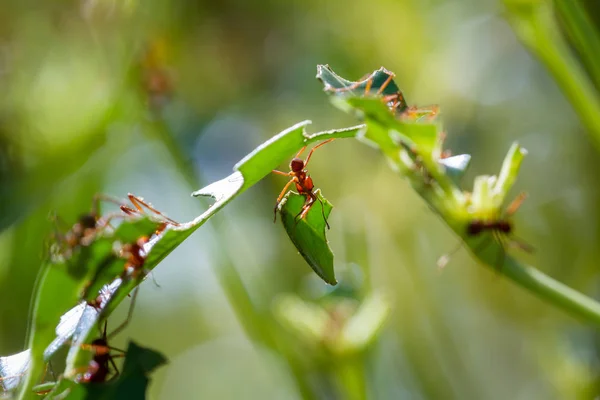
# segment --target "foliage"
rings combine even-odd
[[[506,97],[493,107],[483,101],[466,101],[463,75],[478,82],[478,62],[506,72],[497,91],[499,98],[508,93],[513,77],[528,75],[523,67],[511,72],[501,60],[515,61],[509,52],[490,46],[502,59],[494,65],[483,52],[470,61],[450,46],[429,49],[426,41],[456,40],[467,21],[423,30],[419,24],[453,14],[450,5],[431,16],[415,6],[375,3],[362,13],[357,2],[337,8],[336,21],[323,20],[323,6],[310,4],[305,23],[298,23],[291,6],[257,5],[255,9],[213,24],[197,23],[195,13],[209,16],[220,11],[198,4],[173,11],[149,3],[143,18],[133,1],[119,5],[90,1],[79,23],[58,8],[44,8],[22,20],[20,6],[10,1],[3,16],[12,43],[6,59],[0,50],[0,81],[9,83],[0,110],[0,263],[0,282],[9,282],[0,296],[17,311],[4,310],[0,339],[21,340],[17,320],[32,271],[38,256],[33,249],[50,230],[43,215],[58,204],[67,214],[81,211],[91,195],[122,179],[129,190],[150,176],[155,192],[172,197],[168,209],[174,212],[181,197],[212,177],[206,151],[237,158],[237,145],[254,144],[257,120],[278,124],[309,109],[331,125],[344,125],[343,119],[310,97],[304,68],[311,55],[285,44],[285,37],[320,37],[333,65],[358,71],[376,59],[395,66],[399,78],[383,67],[356,82],[336,75],[329,66],[319,66],[317,75],[334,105],[365,124],[313,134],[306,133],[306,120],[267,140],[235,165],[233,173],[192,193],[214,198],[214,204],[187,223],[167,225],[156,216],[119,214],[115,226],[74,245],[55,235],[37,279],[30,319],[27,350],[0,359],[0,385],[12,389],[28,370],[19,396],[34,399],[36,390],[51,390],[69,398],[144,398],[150,373],[166,360],[161,354],[130,344],[120,377],[98,386],[75,382],[95,356],[89,349],[98,329],[170,253],[171,274],[192,285],[210,311],[201,317],[185,306],[191,293],[168,309],[183,316],[176,324],[167,323],[164,300],[143,307],[153,329],[146,331],[171,358],[188,351],[191,343],[210,343],[234,311],[239,326],[256,346],[278,360],[261,361],[291,375],[292,383],[269,375],[269,386],[290,387],[304,398],[431,397],[482,398],[511,396],[541,376],[553,385],[538,384],[532,397],[592,397],[595,334],[588,326],[600,323],[600,305],[586,294],[596,279],[595,262],[595,158],[559,96],[533,79],[519,97]],[[599,37],[592,5],[559,0],[504,0],[505,16],[522,42],[547,68],[581,120],[591,143],[600,144]],[[303,147],[331,139],[353,138],[377,150],[418,196],[381,171],[370,148],[355,150],[347,140],[328,145],[327,173],[313,163],[318,200],[304,219],[297,218],[307,198],[289,191],[278,209],[283,228],[264,229],[270,209],[258,192],[272,183],[266,177]],[[478,262],[491,268],[490,276],[443,256],[438,264],[452,263],[443,273],[433,276],[442,227],[428,216],[437,215]],[[511,194],[527,151],[514,141],[497,175],[478,175],[514,137],[504,132],[514,132],[531,152],[519,181],[532,194],[529,207],[518,214],[519,225],[512,223],[523,196]],[[190,270],[210,264],[228,301],[225,308],[206,301],[214,296],[204,279]],[[272,51],[286,47],[286,69],[272,59],[268,68],[250,68],[240,57]],[[227,118],[242,122],[217,129],[220,134],[235,132],[234,142],[220,136],[221,152],[197,137],[199,129],[206,132]],[[447,133],[442,126],[439,107],[414,107],[398,85],[422,98],[434,91],[444,105]],[[38,386],[46,361],[53,358],[66,365],[57,382]],[[499,364],[487,373],[476,361],[495,349],[511,360],[508,369]],[[142,271],[132,275],[127,249],[143,240]],[[569,184],[578,199],[565,210],[539,202],[567,194]],[[238,34],[241,19],[269,34],[270,40]],[[209,376],[226,354],[188,361],[188,370],[210,363]],[[20,51],[35,41],[52,50],[46,59]],[[171,325],[191,327],[175,344],[166,340]],[[304,271],[293,263],[303,259],[321,279],[299,279]],[[169,78],[169,63],[189,74],[182,85]],[[583,215],[569,230],[555,227],[560,218],[576,218],[575,208]],[[182,250],[198,227],[195,260]],[[460,60],[456,69],[431,57],[419,59],[425,53]],[[528,343],[526,355],[509,352],[519,340]],[[302,257],[281,243],[284,230]],[[211,36],[211,50],[190,38]],[[533,246],[539,270],[526,264]],[[146,146],[155,146],[136,161],[134,151]],[[256,91],[267,82],[276,97]],[[451,156],[447,145],[470,153]],[[568,315],[554,314],[550,305],[558,306]],[[509,286],[513,282],[526,289],[523,294]],[[578,317],[583,324],[576,327],[568,317]],[[533,128],[547,134],[525,136]],[[340,208],[334,211],[322,191]],[[185,188],[168,186],[183,179]],[[223,39],[221,31],[240,41]],[[202,60],[193,59],[200,46]],[[496,91],[483,88],[477,96]],[[343,14],[350,8],[358,17]],[[340,37],[326,36],[337,29]]]

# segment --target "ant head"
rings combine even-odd
[[[108,341],[104,338],[98,338],[92,341],[92,346],[103,347],[101,346],[105,347],[108,345],[107,342]]]
[[[304,162],[302,159],[298,158],[295,158],[291,160],[290,164],[290,168],[292,172],[300,172],[304,167]]]
[[[88,214],[84,214],[80,216],[79,220],[79,224],[85,229],[93,229],[96,227],[97,219],[96,215],[94,213],[90,213]]]
[[[472,220],[467,226],[467,235],[472,236],[478,235],[484,228],[482,221],[478,220]]]

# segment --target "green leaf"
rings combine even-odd
[[[165,364],[167,360],[161,353],[142,347],[131,341],[127,349],[125,361],[122,370],[116,379],[103,383],[77,383],[71,380],[63,379],[59,382],[54,384],[54,388],[48,397],[53,399],[58,397],[70,400],[102,400],[123,399],[142,400],[146,399],[146,391],[150,382],[149,375],[158,367]],[[51,388],[52,382],[42,385],[38,385],[35,390]]]
[[[117,259],[112,250],[112,241],[107,238],[100,238],[89,245],[75,249],[73,257],[55,262],[48,261],[42,268],[37,289],[29,334],[29,347],[31,351],[31,360],[30,369],[21,393],[21,398],[34,398],[31,388],[36,384],[44,368],[44,352],[55,337],[55,328],[59,322],[61,316],[77,303],[89,279],[99,270]],[[85,274],[80,273],[74,274],[73,271],[83,271],[87,269]]]
[[[288,235],[295,246],[302,256],[317,275],[323,279],[326,283],[333,285],[337,284],[334,271],[333,262],[333,253],[329,247],[325,232],[326,226],[326,221],[332,209],[331,205],[326,199],[322,197],[320,190],[317,189],[314,193],[320,201],[316,201],[303,219],[297,218],[300,214],[305,203],[305,197],[294,192],[288,192],[282,201],[279,206],[279,211],[283,225]]]
[[[31,325],[29,333],[29,347],[31,351],[31,364],[24,386],[20,394],[21,398],[33,397],[31,389],[37,382],[44,368],[45,361],[53,354],[47,350],[56,337],[55,329],[64,315],[78,303],[84,293],[90,293],[89,297],[95,298],[99,290],[111,281],[123,271],[124,261],[114,251],[114,243],[150,235],[155,231],[158,224],[144,217],[133,219],[125,219],[117,230],[99,232],[97,237],[88,245],[79,245],[73,248],[71,254],[53,254],[42,268],[37,287]],[[95,325],[98,312],[90,328]],[[91,293],[90,287],[96,291]]]
[[[150,237],[159,227],[160,223],[145,216],[140,218],[130,219],[125,223],[120,224],[116,229],[114,233],[111,237],[116,241],[122,244],[129,243],[136,243],[137,240],[143,237]],[[115,279],[123,273],[125,262],[126,261],[120,257],[116,261],[109,263],[98,269],[90,284],[86,289],[83,300],[90,301],[94,301],[102,288],[109,284]]]
[[[115,381],[104,384],[91,384],[83,385],[86,391],[85,400],[116,400],[120,399],[127,400],[144,400],[146,397],[146,391],[150,381],[149,374],[157,368],[167,362],[166,358],[160,353],[150,349],[144,348],[131,341],[128,347],[124,364],[123,370]],[[70,395],[67,399],[71,399]]]
[[[361,96],[377,96],[400,95],[400,105],[397,111],[402,112],[408,107],[399,88],[393,80],[395,74],[382,67],[367,77],[357,82],[348,81],[335,74],[331,68],[327,65],[317,65],[317,78],[324,84],[324,91],[343,97],[348,96],[352,97]]]
[[[31,389],[41,374],[44,358],[50,357],[64,342],[69,336],[54,339],[54,330],[62,317],[70,328],[66,330],[66,335],[71,335],[76,331],[78,339],[71,347],[67,369],[80,365],[90,357],[82,354],[80,343],[90,343],[96,334],[94,328],[98,320],[107,318],[128,295],[143,279],[143,273],[136,279],[116,280],[111,286],[107,303],[100,313],[83,302],[73,308],[83,292],[87,292],[87,299],[91,298],[101,282],[109,281],[114,274],[122,271],[123,261],[111,251],[114,241],[127,242],[138,237],[139,229],[151,228],[144,222],[126,219],[113,237],[99,238],[87,249],[76,251],[77,263],[70,265],[63,263],[55,268],[45,267],[39,280],[40,286],[35,302],[35,313],[37,320],[32,325],[30,344],[32,348],[32,367],[21,393],[21,399],[33,394]],[[145,271],[150,271],[183,241],[234,198],[266,176],[275,168],[290,158],[306,144],[332,138],[354,137],[364,126],[333,130],[308,135],[304,129],[311,121],[304,121],[287,129],[261,145],[237,164],[233,173],[229,176],[193,193],[193,196],[211,196],[217,201],[205,212],[192,221],[175,226],[169,225],[165,231],[146,245]],[[84,290],[90,281],[94,281],[93,289]],[[67,320],[67,316],[80,319],[79,323]],[[107,256],[102,261],[100,252]]]
[[[522,161],[527,154],[527,150],[523,148],[516,142],[514,142],[508,152],[503,163],[497,180],[493,189],[498,207],[502,205],[508,193],[512,187],[517,177]]]

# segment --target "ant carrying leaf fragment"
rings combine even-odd
[[[328,139],[313,147],[308,154],[305,160],[299,158],[307,146],[302,147],[290,162],[290,173],[277,170],[272,171],[277,174],[292,177],[281,191],[274,208],[274,222],[276,222],[278,210],[282,215],[282,221],[290,239],[314,271],[326,282],[333,285],[337,284],[333,268],[333,254],[328,246],[324,228],[331,229],[327,219],[332,207],[321,195],[319,189],[315,190],[313,182],[306,168],[315,150],[335,139]],[[314,207],[317,202],[320,203],[320,216],[315,212]],[[298,193],[287,190],[293,183]]]
[[[330,142],[335,139],[329,139],[313,147],[308,154],[306,161],[299,158],[306,148],[306,146],[302,147],[290,163],[290,172],[285,172],[277,170],[272,171],[277,174],[292,177],[292,179],[285,185],[277,199],[274,209],[274,222],[276,222],[277,211],[280,204],[290,185],[294,183],[299,194],[305,196],[305,203],[298,215],[295,218],[297,221],[303,219],[318,200],[321,204],[323,218],[328,229],[330,229],[324,210],[324,205],[321,199],[313,193],[314,187],[313,181],[306,168],[314,151],[320,147]]]

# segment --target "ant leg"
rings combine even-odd
[[[108,195],[100,193],[98,193],[94,195],[93,200],[96,204],[98,204],[102,201],[109,202],[117,205],[121,205],[126,204],[122,199]]]
[[[290,176],[290,173],[277,170],[272,170],[273,173],[286,176]]]
[[[503,237],[499,233],[495,233],[494,235],[500,247],[499,252],[498,254],[495,268],[498,272],[502,271],[506,255],[506,251],[505,249]]]
[[[101,201],[115,202],[118,204],[122,204],[119,200],[106,195],[100,194],[98,193],[93,196],[92,203],[92,207],[91,214],[95,216],[100,216],[101,211],[100,210],[100,205]]]
[[[113,337],[125,328],[129,323],[132,317],[135,306],[136,301],[139,290],[139,286],[137,286],[134,291],[134,293],[131,300],[129,309],[127,317],[125,321],[108,335],[108,336],[112,338]]]
[[[49,368],[50,370],[54,380],[56,380],[56,378],[54,372],[51,367],[50,360],[46,365],[44,369],[44,372],[40,381],[40,382],[44,382],[46,378]]]
[[[100,217],[97,222],[97,228],[100,229],[104,228],[109,227],[114,230],[114,228],[111,224],[111,221],[115,218],[121,218],[125,217],[122,214],[118,213],[112,213],[104,217]],[[127,212],[125,212],[129,215],[132,215]],[[120,206],[123,207],[127,207],[125,206]]]
[[[522,239],[513,235],[512,234],[509,241],[509,245],[512,246],[517,247],[522,250],[528,253],[532,253],[536,250],[535,249],[534,247],[530,245]]]
[[[330,228],[330,224],[329,226],[328,221],[325,215],[324,208],[324,204],[322,200],[318,197],[317,196],[317,200],[321,203],[322,209],[322,215],[325,222],[326,226],[329,231]]]
[[[355,82],[348,86],[346,86],[342,88],[335,88],[331,87],[327,89],[334,92],[336,92],[341,93],[349,91],[353,91],[363,84],[364,81],[368,79],[367,85],[369,88],[371,84],[373,79],[371,78],[371,74],[366,74],[368,75],[365,75],[356,82]]]
[[[458,245],[452,250],[450,252],[443,255],[438,259],[437,264],[437,265],[440,270],[444,268],[448,263],[453,255],[457,253],[462,247],[464,242],[460,241],[459,241]]]
[[[373,81],[372,77],[371,79],[368,79],[368,80],[365,87],[365,94],[367,94],[371,89]],[[379,90],[378,93],[379,95]]]
[[[335,140],[335,138],[331,138],[313,147],[308,154],[308,155],[305,161],[304,162],[305,169],[314,151],[318,148],[334,140]]]
[[[128,197],[132,204],[142,213],[144,213],[142,206],[165,219],[167,221],[176,226],[180,225],[179,223],[169,218],[146,202],[141,198],[130,193],[129,192]]]
[[[506,217],[509,217],[515,213],[519,208],[523,202],[527,197],[527,193],[525,192],[521,192],[511,203],[507,208],[504,213]]]
[[[111,380],[117,378],[120,374],[120,372],[114,360],[116,358],[121,358],[126,356],[126,352],[122,350],[109,347],[112,350],[116,350],[122,352],[121,354],[115,355],[111,355],[108,359],[111,365],[114,370],[114,376],[111,377]]]
[[[274,208],[274,224],[276,221],[277,211],[280,203],[288,189],[291,184],[294,183],[296,178],[293,178],[286,184],[278,197],[276,201],[276,204]]]
[[[394,75],[390,75],[384,82],[378,90],[376,94],[378,95],[382,94],[382,93],[392,80],[394,77]]]
[[[301,210],[300,213],[297,214],[294,219],[296,224],[305,217],[312,207],[314,205],[316,197],[313,193],[305,193],[306,200],[304,205]]]
[[[115,362],[114,361],[114,357],[112,356],[108,358],[111,365],[114,370],[114,375],[112,379],[113,379],[119,376],[120,374],[120,372]]]
[[[120,208],[120,210],[124,213],[129,216],[138,216],[142,214],[144,214],[143,213],[126,205],[121,205]]]

